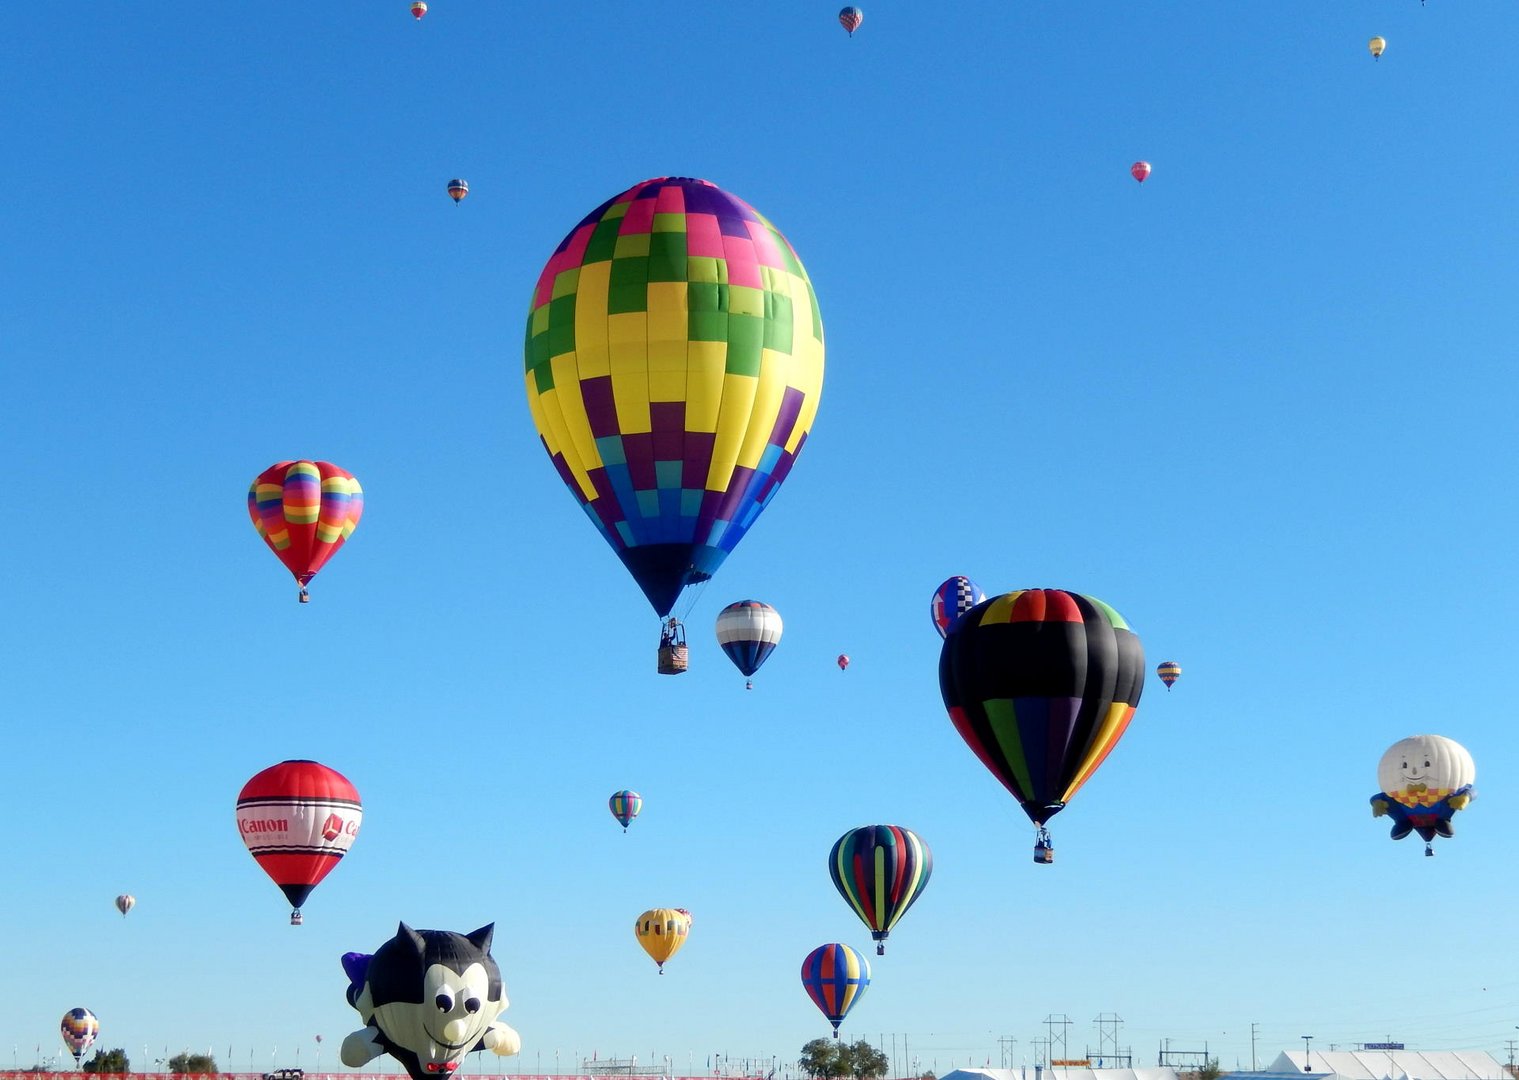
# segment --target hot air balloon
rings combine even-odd
[[[1156,671],[1157,675],[1165,685],[1168,691],[1178,680],[1183,672],[1180,665],[1173,661],[1165,661],[1158,665]]]
[[[1053,862],[1053,849],[1045,823],[1064,806],[1108,756],[1132,720],[1142,689],[1145,666],[1141,641],[1113,608],[1094,598],[1053,588],[1015,591],[988,600],[967,613],[942,647],[939,670],[941,695],[953,724],[979,759],[1017,799],[1036,828],[1035,862]]]
[[[739,199],[700,179],[665,177],[644,181],[600,205],[565,237],[539,276],[525,334],[526,388],[533,422],[562,480],[634,578],[661,619],[668,617],[686,587],[710,579],[773,498],[806,440],[818,406],[824,367],[823,327],[810,281],[790,245],[768,221]]]
[[[930,611],[931,619],[941,638],[945,638],[963,615],[986,598],[983,590],[966,576],[954,576],[941,583],[935,591],[931,600]]]
[[[427,12],[429,6],[422,0],[415,0],[410,6],[410,11],[416,20],[421,20]]]
[[[1150,175],[1152,170],[1150,163],[1143,161],[1136,161],[1131,167],[1130,171],[1133,178],[1138,182],[1142,184]]]
[[[783,629],[781,615],[772,607],[756,600],[745,600],[728,605],[719,613],[716,623],[717,640],[723,651],[745,676],[752,676],[766,660],[780,641]],[[746,688],[752,689],[752,682],[746,682]]]
[[[877,954],[883,956],[889,932],[922,893],[932,874],[932,855],[926,844],[911,830],[892,825],[870,825],[846,832],[834,845],[829,855],[829,872],[836,889],[870,930],[877,944]]]
[[[690,913],[684,909],[661,908],[644,911],[635,921],[635,933],[640,945],[657,964],[659,974],[663,975],[663,964],[674,956],[686,942],[692,922]]]
[[[853,33],[863,23],[863,12],[858,6],[846,6],[839,12],[838,21],[851,37]]]
[[[458,178],[448,180],[447,193],[457,205],[466,197],[469,191],[469,186],[466,180]]]
[[[841,671],[846,671],[851,662],[849,656],[845,654],[840,654],[837,658],[837,665]]]
[[[267,768],[250,779],[239,794],[236,806],[236,819],[241,838],[257,862],[284,893],[292,907],[291,925],[302,925],[300,907],[318,883],[326,877],[347,852],[358,834],[363,814],[358,792],[344,776],[332,769],[310,760],[290,760]]]
[[[832,1024],[834,1037],[838,1038],[839,1025],[863,995],[870,982],[870,966],[864,956],[847,945],[832,943],[823,945],[809,953],[802,963],[801,978],[807,993],[817,1007]]]
[[[1475,764],[1467,749],[1452,739],[1435,735],[1420,735],[1399,740],[1384,753],[1378,765],[1378,781],[1382,790],[1370,798],[1374,817],[1389,816],[1392,820],[1391,838],[1399,841],[1415,830],[1426,842],[1425,856],[1435,855],[1432,842],[1435,837],[1453,837],[1453,814],[1467,807],[1474,798]]]
[[[63,1016],[60,1027],[62,1039],[73,1055],[77,1064],[81,1062],[83,1056],[96,1039],[99,1032],[99,1021],[91,1011],[83,1007],[71,1009]]]
[[[136,902],[134,897],[129,894],[121,894],[116,897],[115,902],[115,906],[124,918],[134,906]]]
[[[622,824],[625,834],[631,821],[639,815],[643,800],[637,792],[629,790],[623,790],[615,793],[609,798],[609,809],[613,816]]]
[[[1384,37],[1378,36],[1373,36],[1368,43],[1368,48],[1374,59],[1379,59],[1385,50],[1387,43]]]
[[[402,921],[395,936],[383,943],[374,954],[345,953],[340,960],[349,980],[346,999],[359,1013],[364,1027],[347,1035],[340,1046],[340,1059],[351,1068],[360,1068],[385,1053],[403,1066],[412,1080],[442,1080],[453,1075],[467,1053],[488,1049],[500,1057],[519,1053],[521,1046],[520,1034],[497,1018],[509,1006],[499,967],[490,952],[493,935],[493,923],[468,934],[436,930],[414,930]]]
[[[248,512],[258,534],[298,581],[300,603],[309,602],[306,585],[352,535],[363,513],[363,492],[354,475],[328,461],[281,461],[255,477],[248,494]]]

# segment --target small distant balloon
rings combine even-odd
[[[1169,690],[1178,680],[1183,672],[1180,665],[1173,661],[1165,661],[1158,665],[1156,671],[1157,675]]]
[[[429,6],[422,0],[415,0],[410,6],[411,13],[416,20],[421,20],[427,12]]]
[[[614,818],[621,823],[625,833],[631,821],[639,815],[643,800],[637,792],[630,790],[623,790],[615,793],[609,798],[609,808]]]
[[[129,894],[122,894],[116,897],[115,902],[116,907],[124,918],[134,906],[136,902],[134,897]]]
[[[863,12],[858,6],[846,6],[840,11],[838,19],[842,27],[852,36],[853,32],[863,23]]]
[[[930,613],[932,621],[941,638],[946,637],[961,617],[972,608],[987,598],[984,591],[969,578],[957,575],[947,579],[937,587],[931,600]]]
[[[659,974],[663,975],[663,964],[682,948],[688,938],[692,920],[690,913],[684,909],[661,908],[648,910],[639,915],[635,923],[635,933],[641,947],[657,963]]]
[[[1150,175],[1152,171],[1152,166],[1146,161],[1136,161],[1131,167],[1130,171],[1132,176],[1137,182],[1142,184]]]
[[[832,1025],[835,1039],[840,1024],[863,995],[870,982],[870,965],[864,956],[847,945],[832,943],[823,945],[809,953],[802,963],[801,979],[807,994]]]
[[[460,203],[467,195],[469,191],[469,187],[468,182],[460,178],[454,178],[449,181],[447,187],[447,192],[456,204]]]
[[[1373,36],[1368,43],[1368,48],[1374,59],[1379,59],[1385,50],[1387,44],[1386,39],[1381,36]]]
[[[837,658],[837,664],[840,670],[843,671],[847,670],[850,663],[850,659],[848,655],[844,654],[840,654]]]

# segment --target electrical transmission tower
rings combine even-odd
[[[1116,1013],[1104,1013],[1093,1019],[1098,1032],[1098,1047],[1095,1053],[1089,1048],[1086,1055],[1096,1068],[1132,1068],[1132,1050],[1119,1046],[1119,1030],[1123,1021]]]

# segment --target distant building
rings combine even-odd
[[[1305,1080],[1513,1080],[1503,1066],[1487,1052],[1474,1050],[1448,1051],[1376,1050],[1343,1051],[1284,1051],[1263,1070],[1225,1073],[1219,1080],[1282,1080],[1283,1075],[1294,1075]]]

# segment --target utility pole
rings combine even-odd
[[[1000,1068],[1010,1068],[1014,1067],[1013,1052],[1013,1047],[1018,1041],[1016,1037],[1005,1036],[998,1039]]]
[[[1251,1060],[1251,1072],[1257,1071],[1257,1062],[1256,1045],[1258,1034],[1259,1022],[1251,1022],[1251,1051],[1252,1055]]]
[[[1062,1028],[1058,1037],[1059,1052],[1058,1058],[1062,1059],[1069,1058],[1067,1040],[1068,1027],[1074,1022],[1065,1014],[1055,1015],[1051,1013],[1042,1023],[1046,1024],[1051,1063],[1057,1058],[1055,1051],[1057,1040],[1055,1033],[1056,1026]]]

